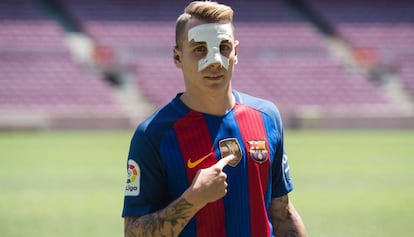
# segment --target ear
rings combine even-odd
[[[182,64],[181,59],[182,53],[180,49],[176,46],[175,46],[173,50],[173,59],[175,64],[177,68],[182,68]]]

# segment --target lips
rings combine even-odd
[[[223,78],[225,76],[221,75],[207,75],[209,76],[205,76],[203,77],[209,80],[219,80]]]

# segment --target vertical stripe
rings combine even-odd
[[[269,169],[270,169],[270,154],[268,154],[267,161],[260,163],[253,160],[249,151],[251,148],[247,141],[256,140],[265,140],[267,152],[269,152],[268,142],[265,127],[261,113],[258,111],[242,105],[238,105],[235,109],[236,117],[243,139],[247,154],[248,181],[251,219],[250,221],[251,225],[251,236],[271,236],[266,207],[264,199],[267,190]]]
[[[213,165],[218,161],[215,153],[213,144],[207,123],[203,115],[197,112],[192,111],[177,122],[174,126],[184,163],[186,166],[188,181],[191,184],[198,170],[203,168],[207,168]],[[209,237],[214,236],[221,237],[225,237],[224,205],[222,199],[208,204],[196,214],[197,237]],[[203,159],[198,165],[197,162],[201,159]],[[196,167],[192,167],[191,163]]]

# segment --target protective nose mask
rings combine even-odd
[[[229,59],[220,53],[220,46],[221,42],[225,40],[229,40],[233,37],[232,28],[230,23],[223,24],[217,23],[211,23],[199,25],[190,29],[188,33],[188,41],[194,40],[196,42],[205,42],[207,46],[208,50],[206,57],[202,58],[198,63],[198,68],[200,72],[212,64],[218,63],[224,68],[228,71],[229,63]]]

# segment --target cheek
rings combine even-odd
[[[203,57],[203,55],[201,55],[193,53],[188,53],[184,55],[185,63],[189,65],[198,64],[199,60],[201,60]]]
[[[183,72],[188,75],[195,74],[193,73],[198,73],[198,60],[196,59],[190,59],[188,58],[183,61],[182,68]]]
[[[233,71],[235,66],[238,62],[237,56],[236,56],[233,54],[229,59],[229,66],[228,70],[231,74]]]
[[[237,60],[238,62],[237,57],[237,56],[233,54],[231,54],[229,58],[229,64],[233,66],[235,64],[237,64]]]
[[[189,60],[188,60],[186,65],[189,71],[190,70],[194,71],[198,70],[198,65],[199,59],[197,58],[193,58]]]

